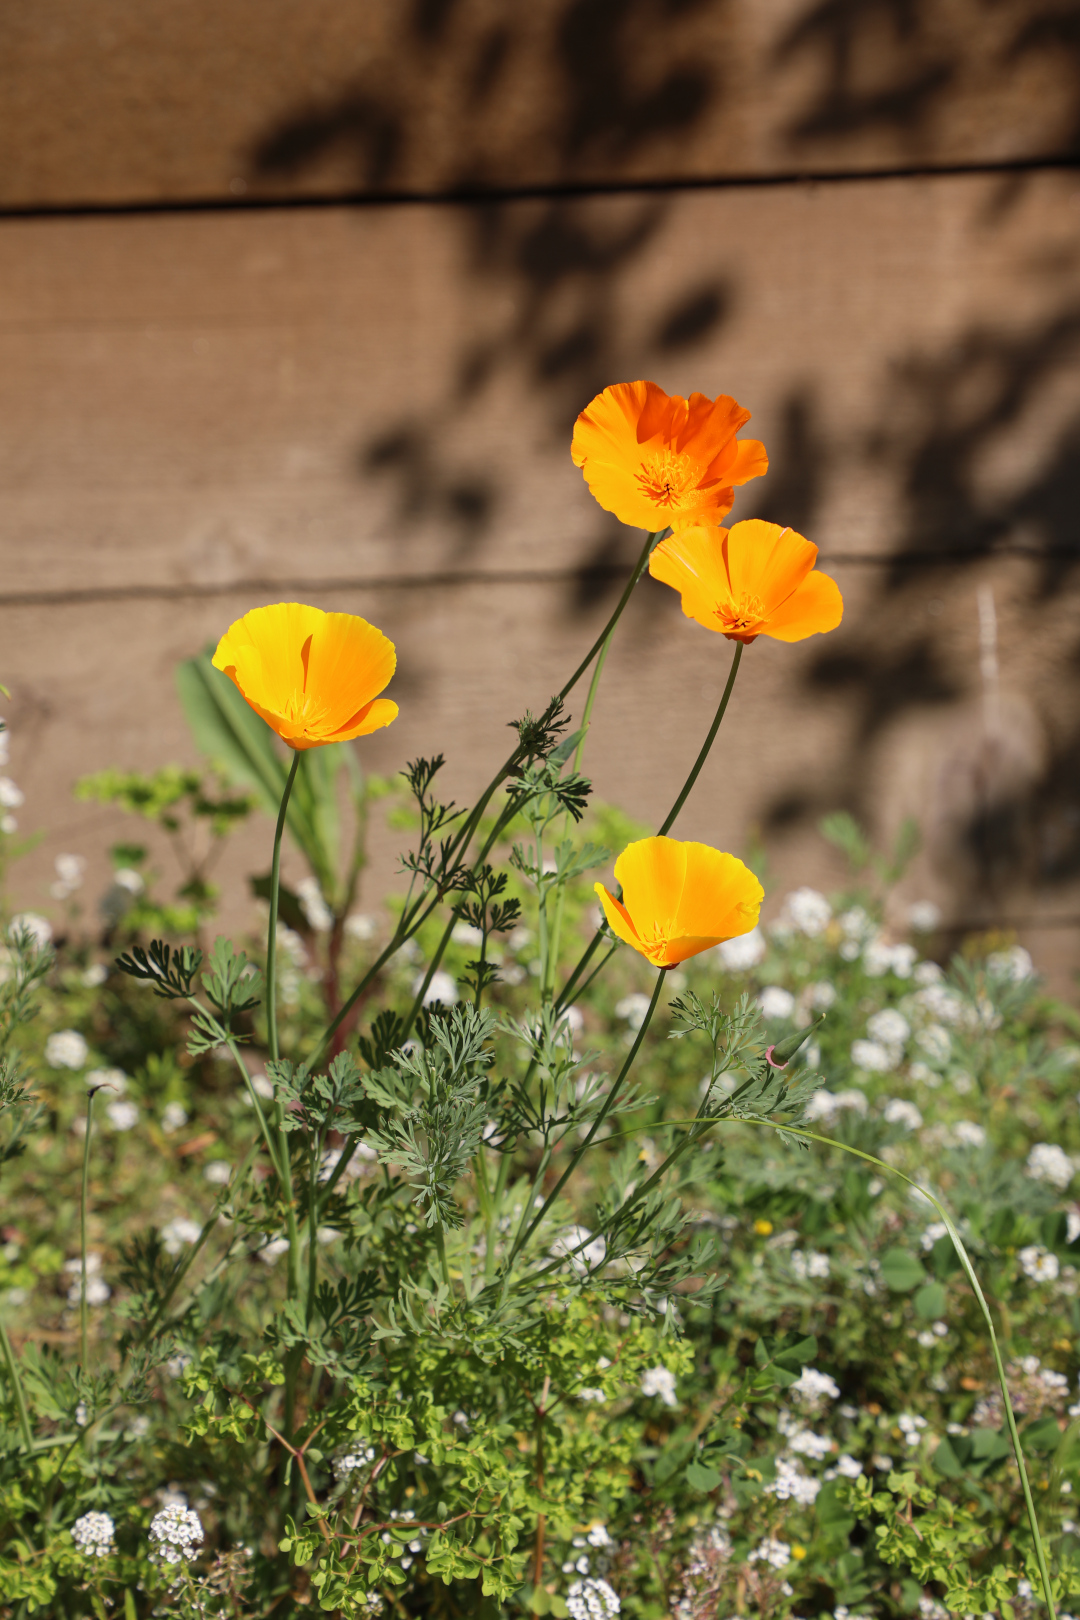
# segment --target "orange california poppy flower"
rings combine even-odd
[[[303,750],[334,742],[349,740],[389,725],[399,713],[396,703],[377,697],[390,680],[397,664],[394,643],[362,618],[294,603],[282,603],[253,610],[231,625],[218,644],[212,663],[232,680],[248,703],[292,749]]]
[[[649,559],[650,574],[681,592],[683,612],[707,628],[749,645],[760,634],[791,642],[834,629],[842,621],[843,601],[837,585],[829,576],[814,570],[818,548],[789,528],[757,520],[747,520],[726,528],[698,526],[684,530],[659,543]]]
[[[694,523],[717,522],[732,508],[735,487],[767,471],[768,461],[764,446],[755,440],[737,441],[735,435],[751,416],[729,396],[669,396],[653,382],[639,381],[607,387],[576,419],[571,453],[599,504],[628,525],[652,531],[678,530]]]
[[[660,836],[629,843],[615,862],[614,875],[624,894],[621,903],[599,882],[594,887],[613,932],[658,967],[669,967],[733,937],[749,932],[757,923],[764,892],[756,877],[738,858],[705,845]]]

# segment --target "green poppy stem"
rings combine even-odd
[[[277,990],[276,979],[277,929],[279,906],[281,847],[289,800],[301,758],[301,750],[294,750],[292,762],[285,784],[276,825],[273,848],[271,876],[270,909],[267,943],[267,1011],[269,1056],[273,1062],[279,1059],[279,1042],[277,1022]]]
[[[87,1290],[88,1276],[87,1253],[87,1234],[89,1175],[93,1101],[98,1087],[88,1089],[82,1172],[80,1207],[80,1368],[85,1374],[88,1364],[88,1305]]]

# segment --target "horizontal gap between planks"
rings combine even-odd
[[[872,168],[785,170],[767,174],[741,173],[602,181],[556,182],[504,187],[452,186],[437,190],[411,189],[278,195],[209,195],[175,199],[145,199],[13,204],[0,205],[0,220],[7,219],[299,210],[428,205],[493,205],[533,200],[554,200],[624,195],[748,189],[977,176],[1004,176],[1080,168],[1080,153],[1050,153],[1010,159],[934,164],[889,165]]]
[[[366,577],[295,578],[244,578],[223,582],[198,582],[94,587],[0,593],[0,608],[88,605],[130,601],[162,601],[290,592],[320,593],[346,591],[446,589],[453,587],[565,584],[624,579],[632,570],[632,565],[586,565],[544,570],[462,570],[411,575],[374,575]],[[1001,547],[985,555],[975,556],[959,550],[929,554],[872,555],[856,553],[830,553],[819,558],[820,565],[914,569],[977,564],[1015,556],[1038,561],[1056,559],[1080,562],[1080,549],[1020,547]]]

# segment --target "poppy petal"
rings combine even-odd
[[[642,943],[634,927],[626,908],[612,895],[602,883],[596,882],[593,889],[599,898],[609,925],[616,936],[640,951],[642,950]]]
[[[770,617],[765,633],[781,641],[790,642],[800,641],[816,633],[824,633],[836,628],[842,620],[843,602],[837,583],[829,576],[815,569],[797,588],[788,599],[777,608]]]
[[[686,843],[686,880],[675,920],[677,936],[695,937],[713,934],[719,941],[747,932],[756,924],[764,893],[760,882],[744,863],[736,857],[699,843]]]
[[[752,596],[759,602],[763,621],[769,621],[773,611],[793,593],[812,570],[817,559],[817,547],[793,530],[760,520],[746,520],[732,526],[723,545],[733,601]]]
[[[642,938],[649,939],[657,932],[667,935],[672,930],[686,878],[686,846],[677,840],[662,836],[635,841],[624,849],[615,863],[614,876],[622,887],[626,908]]]
[[[680,592],[683,613],[712,631],[719,629],[716,609],[719,603],[730,600],[731,593],[723,547],[725,529],[696,525],[681,530],[656,546],[649,558],[649,571],[652,576]]]

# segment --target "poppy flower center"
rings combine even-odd
[[[696,469],[688,456],[669,450],[663,450],[655,453],[643,462],[635,478],[647,498],[659,506],[672,508],[680,506],[696,481]]]
[[[717,607],[716,613],[725,633],[730,634],[744,633],[753,629],[760,624],[764,616],[764,607],[760,597],[745,591],[736,602],[732,601]]]

